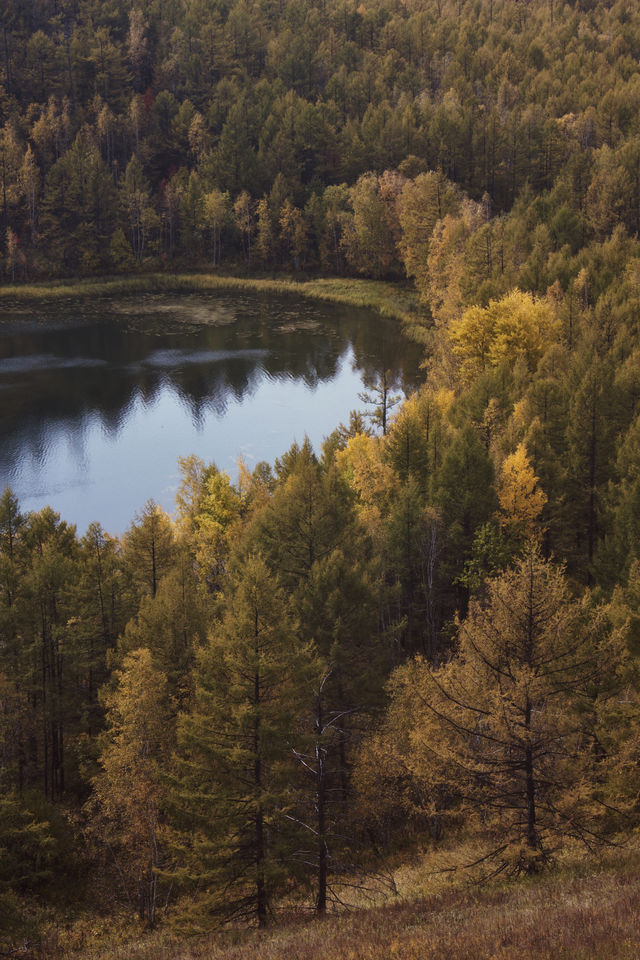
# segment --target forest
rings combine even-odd
[[[25,514],[10,488],[0,496],[0,954],[64,925],[70,950],[79,917],[138,931],[166,925],[185,934],[204,934],[225,924],[269,928],[301,915],[322,916],[394,895],[394,866],[421,850],[461,850],[455,867],[478,882],[531,881],[578,851],[584,861],[635,842],[640,820],[640,11],[632,0],[369,0],[4,0],[0,12],[1,269],[12,290],[41,281],[199,271],[218,275],[368,278],[415,291],[419,304],[398,331],[424,348],[424,384],[401,404],[384,373],[317,451],[304,441],[252,470],[240,461],[237,479],[193,456],[185,458],[173,517],[149,500],[121,538],[92,523],[83,537],[51,508]]]

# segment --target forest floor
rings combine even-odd
[[[161,928],[151,933],[134,932],[131,927],[112,928],[108,938],[85,926],[68,932],[51,953],[44,951],[40,956],[84,960],[395,960],[567,960],[638,960],[640,953],[640,849],[634,847],[564,865],[547,874],[517,882],[481,886],[458,882],[441,887],[438,892],[336,914],[322,920],[290,919],[261,932],[254,930],[228,930],[206,937],[186,939]],[[412,880],[415,890],[418,874],[414,868]]]

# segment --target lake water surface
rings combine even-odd
[[[48,503],[83,534],[89,522],[97,519],[110,533],[121,534],[150,497],[171,513],[180,476],[177,458],[193,453],[234,475],[240,454],[251,468],[260,461],[271,461],[307,434],[315,448],[355,408],[364,408],[358,394],[387,368],[398,390],[410,391],[419,381],[419,349],[400,336],[398,323],[364,310],[288,299],[209,295],[148,295],[132,299],[0,306],[0,491],[7,483],[18,497],[22,511],[37,510]]]

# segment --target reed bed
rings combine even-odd
[[[0,285],[0,303],[51,300],[73,300],[148,293],[244,292],[268,295],[296,296],[377,310],[381,314],[398,319],[408,324],[419,324],[419,303],[415,292],[400,285],[384,281],[332,278],[298,281],[291,278],[268,278],[206,274],[182,274],[157,273],[95,280],[63,280],[44,284]]]

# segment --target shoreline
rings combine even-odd
[[[308,280],[295,280],[289,277],[281,279],[193,273],[152,273],[100,279],[65,280],[21,285],[0,285],[0,310],[3,303],[55,300],[78,300],[134,294],[172,293],[241,292],[297,296],[313,300],[336,303],[374,310],[382,315],[401,321],[403,334],[418,342],[425,343],[429,319],[419,302],[418,293],[397,283],[357,278],[320,278]]]

